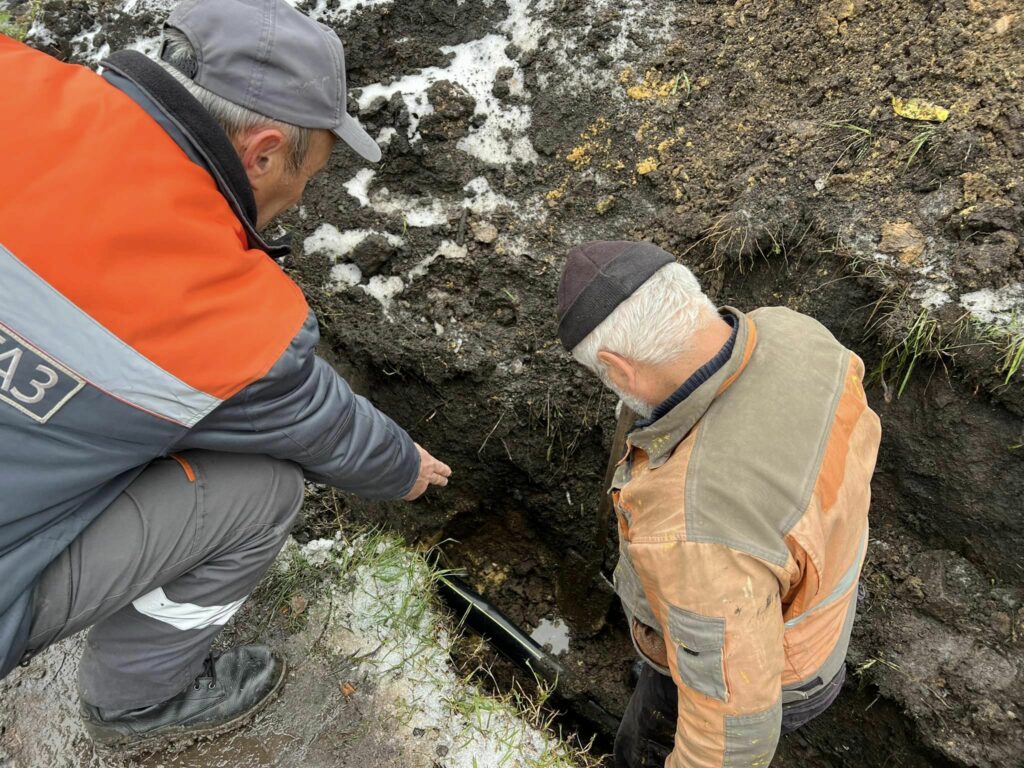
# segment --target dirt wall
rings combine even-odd
[[[1012,766],[1024,764],[1022,656],[1024,514],[1024,380],[1014,360],[1022,335],[1022,93],[1024,17],[1008,0],[774,2],[482,0],[354,3],[323,0],[302,5],[338,30],[346,42],[352,109],[385,146],[383,163],[370,170],[340,150],[287,224],[298,233],[296,254],[284,264],[304,287],[323,324],[324,350],[365,393],[456,469],[451,489],[411,508],[347,500],[349,517],[386,521],[425,543],[456,537],[450,553],[506,612],[528,627],[558,614],[553,585],[567,549],[587,551],[612,425],[612,401],[556,344],[552,302],[564,249],[583,238],[649,238],[672,251],[693,268],[715,300],[745,309],[780,303],[817,317],[876,372],[868,396],[882,417],[884,437],[875,484],[866,590],[851,654],[851,681],[839,707],[780,747],[779,764]],[[110,3],[47,0],[29,40],[56,55],[95,63],[106,46],[152,50],[155,25],[170,4],[157,0]],[[592,693],[612,712],[624,706],[630,649],[614,607],[607,627],[592,637],[573,636],[565,662],[588,678]],[[949,111],[944,122],[912,120],[898,113],[912,97]],[[331,528],[332,520],[309,519],[307,534]],[[615,563],[611,538],[603,554],[606,573]]]

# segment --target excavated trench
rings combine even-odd
[[[996,731],[1004,743],[938,746],[954,738],[978,738],[978,704],[1002,693],[1013,708],[1019,689],[1013,665],[1020,647],[1012,629],[1021,600],[1013,545],[1001,540],[1015,533],[1017,503],[1023,492],[1020,457],[1005,449],[1020,439],[1020,422],[1007,410],[976,396],[940,364],[924,365],[903,397],[887,402],[884,389],[876,382],[867,394],[885,424],[885,437],[873,486],[872,545],[864,580],[866,588],[851,652],[849,682],[837,705],[803,730],[783,739],[774,765],[883,766],[1017,765],[1019,753],[1013,733]],[[526,631],[564,621],[568,629],[568,649],[557,655],[569,678],[570,696],[593,701],[617,717],[631,693],[628,678],[634,655],[620,607],[613,600],[600,631],[573,625],[571,606],[559,606],[557,588],[568,550],[587,551],[612,425],[612,400],[600,396],[591,382],[564,371],[579,406],[588,401],[594,423],[554,444],[570,453],[562,468],[535,473],[523,454],[551,455],[553,428],[544,422],[547,403],[540,413],[501,411],[483,401],[472,375],[447,380],[441,392],[414,372],[383,374],[381,364],[365,358],[347,367],[351,379],[457,468],[452,487],[418,507],[382,510],[354,501],[348,515],[362,522],[392,524],[413,540],[441,546],[450,564],[466,571],[470,584]],[[822,319],[843,342],[862,353],[870,370],[877,363],[878,347],[862,334],[876,297],[866,282],[847,275],[838,259],[819,256],[813,242],[787,264],[759,263],[753,270],[723,275],[718,301],[742,307],[761,306],[785,289],[795,307]],[[608,750],[613,733],[568,701],[566,723]],[[497,680],[504,685],[528,684],[531,676],[509,663],[498,663]],[[610,575],[616,555],[614,523],[611,518],[601,571]],[[969,652],[941,657],[950,638]],[[914,635],[922,630],[943,638],[936,646]],[[980,691],[981,680],[993,680],[994,689]],[[999,533],[983,544],[985,532]]]
[[[296,233],[296,254],[283,264],[303,287],[321,320],[323,353],[365,394],[456,470],[450,488],[414,505],[380,505],[344,497],[341,512],[351,523],[387,524],[415,543],[440,546],[476,589],[528,632],[538,630],[558,647],[573,688],[615,715],[626,705],[632,650],[614,600],[599,631],[577,625],[556,594],[566,565],[592,560],[610,575],[617,553],[611,519],[602,551],[593,552],[601,482],[614,429],[612,399],[558,347],[552,315],[560,258],[575,241],[602,238],[648,238],[681,256],[717,302],[745,309],[781,303],[818,318],[875,373],[867,393],[885,432],[873,487],[872,532],[845,693],[824,716],[782,741],[774,766],[1024,766],[1024,566],[1024,378],[1011,364],[1024,310],[1024,135],[1022,26],[1009,0],[750,2],[559,0],[316,1],[299,4],[338,30],[346,44],[353,110],[384,146],[384,162],[370,170],[342,151],[309,186],[302,207],[282,222]],[[59,57],[95,65],[110,48],[151,51],[170,0],[44,0],[34,18],[28,42]],[[893,112],[895,98],[922,97],[952,108],[945,123],[917,123]],[[312,513],[298,534],[313,537],[332,533],[338,519]],[[570,713],[569,723],[609,744],[609,731]],[[499,685],[530,679],[511,665],[497,664]],[[5,0],[18,13],[37,6]]]

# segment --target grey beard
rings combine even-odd
[[[607,372],[602,365],[601,370],[596,372],[602,383],[616,395],[625,406],[629,408],[640,417],[646,419],[652,415],[655,406],[643,401],[636,397],[620,390],[614,385],[607,374]],[[618,415],[618,408],[616,412]]]
[[[620,391],[614,386],[608,385],[611,390],[618,396],[622,403],[633,411],[639,416],[645,419],[650,418],[655,407],[650,404],[645,402],[636,397],[624,392]]]

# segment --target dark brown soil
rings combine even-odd
[[[558,347],[552,305],[561,256],[574,241],[603,238],[651,238],[690,264],[716,301],[746,309],[782,303],[820,319],[878,373],[868,395],[883,421],[865,599],[852,646],[848,689],[832,711],[781,743],[777,766],[1023,766],[1024,504],[1024,375],[1007,376],[987,327],[963,319],[960,295],[1022,281],[1024,121],[1024,12],[1012,0],[880,0],[603,3],[563,0],[532,9],[543,31],[536,50],[505,49],[523,70],[524,94],[501,97],[530,105],[536,164],[491,165],[460,151],[458,141],[477,126],[459,88],[434,86],[418,138],[409,140],[410,110],[397,97],[362,110],[370,129],[397,129],[370,188],[444,199],[449,222],[419,229],[359,203],[342,187],[362,166],[342,151],[308,190],[304,218],[290,217],[299,243],[322,223],[402,234],[403,245],[374,251],[372,268],[383,276],[405,274],[447,238],[467,245],[465,259],[440,259],[396,298],[387,312],[361,289],[336,290],[326,255],[297,253],[286,265],[303,285],[322,321],[325,353],[374,401],[456,469],[451,488],[411,507],[348,500],[351,520],[386,522],[424,544],[456,539],[444,549],[507,614],[528,628],[558,612],[554,583],[568,548],[587,553],[613,423],[611,398]],[[370,84],[448,62],[439,47],[469,42],[495,32],[511,10],[504,2],[401,2],[357,11],[343,27],[352,84]],[[625,705],[631,651],[617,607],[599,634],[574,638],[564,663],[590,681],[591,694],[613,712]],[[46,2],[52,52],[71,55],[69,37],[106,15],[93,2]],[[519,206],[477,216],[461,206],[463,185],[478,176]],[[952,110],[944,123],[912,122],[893,113],[892,97],[927,99]],[[911,225],[920,254],[883,241],[884,229]],[[889,351],[910,349],[916,365],[901,396],[897,395],[904,373]],[[136,22],[114,18],[108,36],[119,45],[138,33]],[[949,300],[937,309],[921,308],[921,288],[941,285]],[[907,343],[908,331],[924,317],[932,343]],[[492,224],[502,236],[490,242],[470,234],[479,225]],[[613,530],[602,557],[608,574],[616,553]],[[309,520],[310,529],[330,528],[332,520]]]

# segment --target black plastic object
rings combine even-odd
[[[468,626],[485,637],[506,657],[530,670],[553,687],[552,699],[556,705],[563,706],[595,728],[607,734],[615,733],[619,720],[581,690],[562,665],[500,611],[476,592],[461,578],[452,574],[443,574],[439,580],[439,593],[452,609],[464,617]]]

